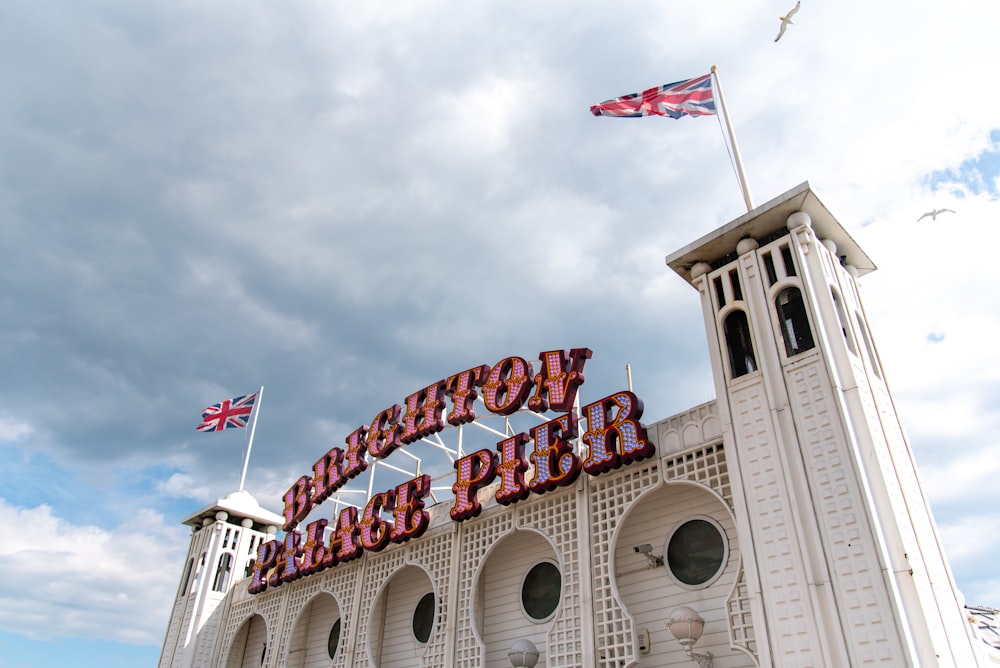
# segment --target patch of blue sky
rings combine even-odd
[[[957,168],[935,171],[928,176],[926,181],[934,191],[945,191],[958,198],[964,198],[967,194],[978,195],[986,194],[992,199],[1000,199],[1000,130],[993,130],[990,135],[990,146],[975,157],[963,161]]]
[[[159,658],[161,647],[157,645],[132,645],[111,641],[80,638],[61,638],[29,639],[10,632],[0,632],[0,668],[47,668],[51,666],[72,666],[76,668],[134,668],[138,666],[154,666]],[[38,636],[46,636],[51,630],[40,627]]]
[[[166,500],[153,492],[157,482],[169,477],[176,469],[163,466],[125,472],[119,466],[106,474],[117,482],[112,487],[102,474],[71,466],[64,466],[46,452],[28,452],[17,445],[0,443],[0,462],[17,462],[18,475],[0,476],[0,497],[12,505],[24,508],[33,508],[47,504],[59,518],[78,525],[92,525],[108,529],[118,525],[137,508],[144,507],[159,511],[170,519],[183,517],[190,513],[198,503],[184,498]]]

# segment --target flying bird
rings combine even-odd
[[[780,16],[779,19],[781,22],[778,33],[774,41],[778,42],[785,32],[788,25],[794,23],[790,18],[796,14],[800,7],[800,0],[797,0],[793,8],[787,12],[786,16]]]
[[[918,217],[918,222],[923,219],[929,217],[935,222],[938,215],[946,212],[955,213],[955,211],[945,208],[941,209],[933,209],[925,213],[919,218]]]

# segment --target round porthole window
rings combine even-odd
[[[338,648],[339,644],[341,629],[341,620],[338,618],[332,626],[328,639],[328,654],[331,659],[335,658],[336,652]]]
[[[717,523],[708,518],[697,518],[688,520],[677,526],[667,540],[666,559],[669,572],[678,583],[688,588],[696,588],[707,586],[721,574],[728,557],[728,546],[723,530]]]
[[[412,627],[414,636],[419,643],[424,644],[429,640],[433,626],[435,614],[435,597],[433,593],[427,593],[421,598],[416,607],[413,614]]]
[[[553,562],[544,561],[536,564],[529,570],[522,583],[521,600],[524,611],[534,621],[545,621],[553,615],[558,606],[561,596],[561,574],[558,568]]]

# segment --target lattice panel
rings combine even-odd
[[[377,596],[382,591],[379,586],[362,587],[360,599],[360,619],[356,620],[358,631],[354,636],[345,636],[354,638],[355,666],[369,665],[366,642],[370,635],[370,614]],[[366,559],[366,567],[363,572],[363,576],[366,582],[383,584],[387,583],[392,574],[404,565],[405,549],[396,549],[378,553],[369,553]]]
[[[719,444],[703,447],[667,460],[664,464],[664,474],[667,481],[680,479],[689,480],[703,484],[722,496],[730,510],[733,510],[732,494],[723,444]]]
[[[477,668],[483,665],[484,648],[480,640],[475,637],[471,621],[477,617],[472,607],[472,601],[476,583],[476,578],[484,558],[489,548],[503,536],[513,530],[514,514],[503,508],[501,511],[485,517],[466,521],[462,528],[463,535],[460,545],[456,547],[462,551],[462,565],[459,577],[458,608],[455,612],[460,620],[468,621],[457,626],[455,660],[456,668]]]
[[[259,594],[247,600],[232,603],[230,613],[227,620],[220,661],[222,665],[226,664],[233,640],[237,632],[244,623],[256,613],[264,619],[267,630],[267,649],[262,665],[269,666],[282,664],[275,657],[280,656],[277,652],[278,639],[281,633],[280,623],[285,599],[284,593],[276,589]]]
[[[812,605],[809,600],[808,581],[802,561],[802,548],[793,514],[792,499],[788,489],[779,450],[775,446],[777,438],[773,430],[763,384],[757,381],[736,385],[730,390],[734,435],[737,443],[757,555],[757,561],[766,603],[769,608],[768,625],[780,652],[773,657],[780,666],[821,666],[823,659],[821,649],[815,641],[819,633]]]
[[[407,562],[421,565],[429,572],[437,593],[437,604],[438,615],[435,622],[433,634],[429,640],[422,658],[422,664],[431,668],[445,665],[447,646],[447,622],[451,613],[447,604],[450,600],[449,596],[452,579],[450,574],[452,553],[454,548],[454,532],[442,532],[413,543],[409,550]]]
[[[346,668],[350,649],[347,645],[350,638],[361,638],[360,634],[354,634],[354,628],[357,622],[354,613],[358,581],[362,574],[362,565],[360,561],[347,564],[342,564],[318,576],[321,590],[331,592],[340,607],[341,621],[341,637],[344,644],[343,650],[338,652],[330,668]]]
[[[619,475],[604,475],[591,481],[592,560],[593,565],[595,629],[598,652],[597,664],[609,668],[624,666],[639,659],[635,654],[635,632],[632,620],[619,603],[612,590],[611,560],[606,553],[611,543],[615,529],[628,506],[643,493],[656,485],[659,481],[660,472],[657,463],[633,464]]]
[[[280,592],[270,590],[254,597],[238,602],[234,597],[231,605],[222,644],[222,654],[219,660],[223,666],[227,661],[234,637],[239,629],[253,614],[257,613],[264,616],[264,605],[266,601],[273,601],[276,606],[280,606],[280,602],[282,597]],[[272,626],[269,622],[268,628],[270,636]],[[236,592],[230,592],[231,597]]]
[[[225,604],[223,600],[207,618],[198,632],[196,652],[194,660],[195,665],[210,665],[215,648],[214,639],[218,638],[218,634],[221,624],[219,617],[224,614]],[[218,594],[213,593],[204,595],[214,597],[218,600]],[[206,604],[211,605],[213,601],[209,600]]]
[[[275,631],[280,632],[279,639],[275,641],[277,648],[277,656],[281,658],[278,665],[284,665],[289,651],[289,644],[293,631],[303,609],[310,599],[322,590],[319,578],[307,578],[299,582],[286,593],[287,602],[286,607],[287,613],[284,620],[284,627]]]
[[[842,615],[851,622],[845,625],[849,649],[859,662],[903,662],[902,647],[895,643],[896,634],[885,627],[895,622],[884,613],[891,608],[877,556],[877,546],[867,524],[862,498],[836,417],[825,375],[817,362],[789,371],[790,398],[796,410],[802,449],[809,461],[807,472],[817,508],[816,517],[820,525],[834,578],[835,593],[842,606]]]
[[[580,666],[583,660],[582,609],[581,577],[579,563],[579,534],[577,518],[576,487],[567,492],[551,498],[547,496],[521,509],[520,525],[536,528],[554,542],[561,561],[563,588],[558,617],[554,621],[548,636],[548,655],[546,661],[547,668],[574,668]]]
[[[755,664],[759,666],[755,636],[751,612],[751,598],[747,584],[744,570],[741,565],[739,574],[727,601],[727,605],[731,646],[741,649],[754,659]]]
[[[178,642],[178,638],[183,620],[186,600],[180,598],[174,605],[171,615],[170,623],[168,627],[168,634],[163,646],[164,648],[159,665],[162,668],[166,668],[172,665],[174,653]]]
[[[264,598],[258,607],[258,613],[264,618],[267,628],[267,649],[265,658],[261,665],[268,666],[276,666],[281,664],[276,657],[276,640],[280,627],[280,622],[283,610],[285,597],[277,595]]]

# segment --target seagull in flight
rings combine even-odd
[[[955,213],[955,211],[945,208],[941,209],[933,209],[925,213],[919,218],[918,217],[918,222],[923,219],[929,217],[935,222],[938,215],[946,212]]]
[[[781,22],[778,33],[774,41],[778,42],[785,32],[788,25],[793,24],[792,17],[796,14],[800,7],[800,0],[797,0],[793,8],[787,12],[786,16],[780,16],[779,19]]]

